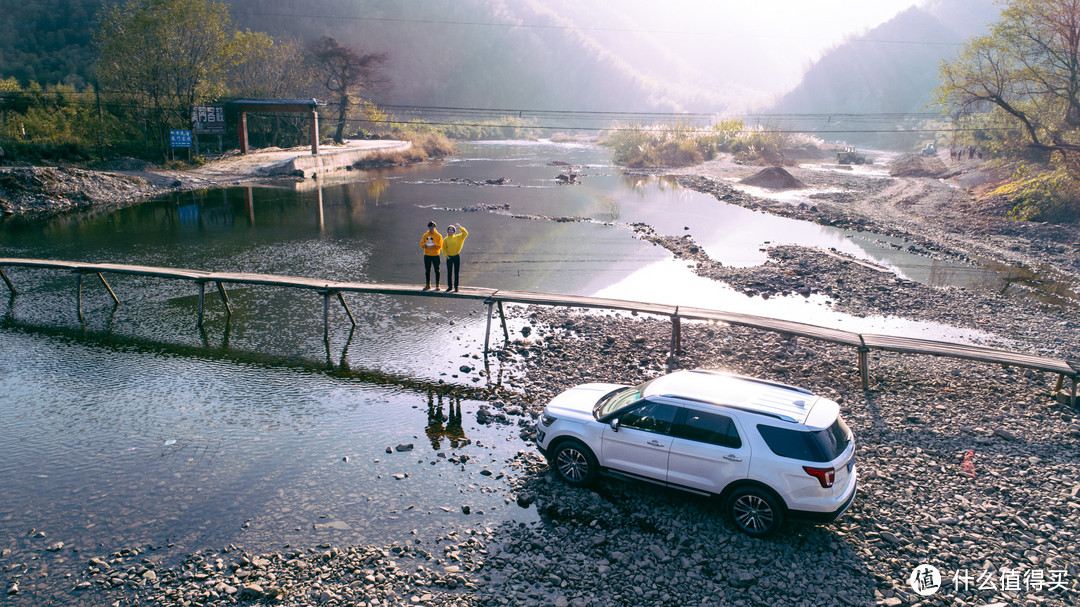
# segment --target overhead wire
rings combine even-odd
[[[639,112],[584,110],[549,110],[452,106],[416,106],[388,104],[375,107],[391,114],[388,118],[375,120],[355,118],[346,120],[352,124],[400,124],[409,122],[409,117],[398,116],[393,113],[413,114],[412,118],[433,127],[518,128],[552,131],[611,132],[646,130],[656,132],[681,130],[687,121],[707,121],[707,123],[689,125],[700,128],[712,126],[717,119],[743,121],[745,129],[761,133],[835,135],[861,133],[891,133],[966,132],[1008,129],[950,127],[934,128],[912,128],[915,124],[947,117],[937,113],[927,112],[851,113],[785,113],[727,114],[720,112]],[[102,108],[133,111],[156,109],[143,104],[102,100]],[[84,97],[96,95],[92,90],[41,95],[47,102],[49,97]],[[491,122],[508,118],[535,120],[518,124]],[[30,95],[23,93],[0,92],[0,99]],[[248,112],[249,116],[274,115],[266,112]],[[821,126],[790,126],[791,124],[806,125],[814,122],[825,123]],[[547,120],[559,120],[576,124],[555,124]],[[338,103],[330,102],[322,107],[335,108]],[[597,120],[606,124],[600,126],[592,126]],[[848,125],[843,128],[835,128],[840,124]]]

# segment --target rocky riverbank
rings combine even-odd
[[[500,470],[518,507],[537,509],[540,523],[490,525],[476,512],[470,530],[436,537],[411,537],[383,546],[341,546],[328,543],[256,553],[235,546],[192,554],[178,564],[164,564],[155,546],[86,555],[70,582],[74,605],[408,605],[596,607],[614,605],[1074,605],[1080,590],[1080,564],[1075,537],[1080,524],[1080,416],[1055,396],[1055,375],[962,361],[884,353],[870,355],[871,389],[861,389],[853,349],[745,328],[703,323],[684,324],[679,366],[723,369],[806,387],[838,401],[856,437],[860,492],[849,512],[833,525],[790,524],[778,537],[762,541],[742,536],[720,515],[714,501],[656,487],[604,480],[588,491],[559,483],[529,444]],[[712,261],[692,239],[663,236],[641,225],[631,227],[638,237],[669,249],[698,273],[759,297],[822,297],[832,307],[854,315],[892,315],[987,331],[990,343],[1053,356],[1075,358],[1076,308],[1069,300],[1046,302],[1021,291],[1003,293],[923,286],[832,252],[789,246],[769,249],[769,263],[756,268],[729,268]],[[901,180],[804,171],[795,176],[812,186],[831,184],[837,191],[800,206],[754,197],[731,187],[720,168],[707,166],[679,181],[725,201],[811,221],[909,237],[927,256],[982,257],[1052,269],[1066,279],[1080,276],[1077,231],[1053,226],[1016,226],[979,213],[963,190],[934,180]],[[526,328],[496,356],[516,371],[512,394],[495,395],[476,417],[481,423],[516,423],[525,442],[544,403],[559,391],[585,381],[640,382],[665,372],[671,326],[665,318],[528,308],[515,310]],[[942,575],[941,590],[929,597],[916,594],[908,579],[918,564],[934,565]],[[6,594],[14,605],[24,596],[17,582]]]
[[[508,469],[518,505],[535,507],[542,516],[541,524],[487,527],[479,517],[473,531],[436,538],[418,538],[380,547],[319,545],[256,555],[235,548],[193,555],[176,567],[156,567],[153,553],[123,552],[89,561],[75,585],[92,601],[172,605],[268,603],[286,605],[747,605],[1074,604],[1079,572],[1074,535],[1080,523],[1080,473],[1076,443],[1080,430],[1075,412],[1053,399],[1054,376],[959,361],[875,354],[871,361],[872,390],[861,391],[851,349],[740,328],[697,324],[683,326],[683,366],[721,368],[807,387],[838,400],[859,444],[860,495],[849,512],[833,525],[790,524],[779,537],[761,542],[736,533],[710,500],[653,487],[604,480],[591,490],[573,489],[556,480],[536,453],[526,448]],[[484,419],[518,421],[524,438],[544,401],[561,389],[586,380],[637,382],[661,374],[671,325],[664,319],[526,311],[531,340],[518,339],[498,355],[528,371],[521,395],[494,400]],[[927,600],[915,595],[907,580],[919,563],[935,565],[947,579],[940,592]],[[1001,591],[1015,573],[1022,592]],[[1041,575],[1043,586],[1030,586]]]

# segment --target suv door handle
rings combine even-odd
[[[654,439],[650,440],[647,444],[651,446],[659,447],[663,447],[665,445]]]
[[[742,460],[743,459],[733,454],[729,454],[729,455],[724,456],[724,459],[729,461],[736,462],[741,462]]]

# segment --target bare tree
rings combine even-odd
[[[941,69],[942,83],[938,90],[938,102],[962,114],[995,106],[1022,126],[1032,148],[1058,152],[1067,157],[1080,152],[1080,0],[1010,0],[1005,3],[1001,18],[988,35],[971,38],[954,60],[943,63]]]
[[[309,61],[312,67],[319,75],[327,91],[335,98],[338,111],[334,141],[341,144],[344,140],[344,131],[349,109],[363,98],[364,93],[371,94],[382,82],[379,71],[388,58],[382,53],[363,53],[353,48],[341,45],[335,38],[326,35],[309,48]]]

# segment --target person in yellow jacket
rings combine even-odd
[[[454,224],[447,227],[447,234],[443,242],[443,250],[446,256],[447,263],[446,263],[448,282],[447,292],[452,290],[457,291],[460,284],[459,280],[460,264],[460,253],[465,239],[468,235],[468,231],[459,224]]]
[[[426,281],[425,291],[431,289],[430,277],[432,268],[434,268],[435,278],[435,288],[439,290],[440,276],[440,255],[443,245],[443,239],[441,235],[437,230],[437,224],[433,221],[429,221],[428,226],[428,230],[421,236],[421,246],[424,252],[425,277]]]

